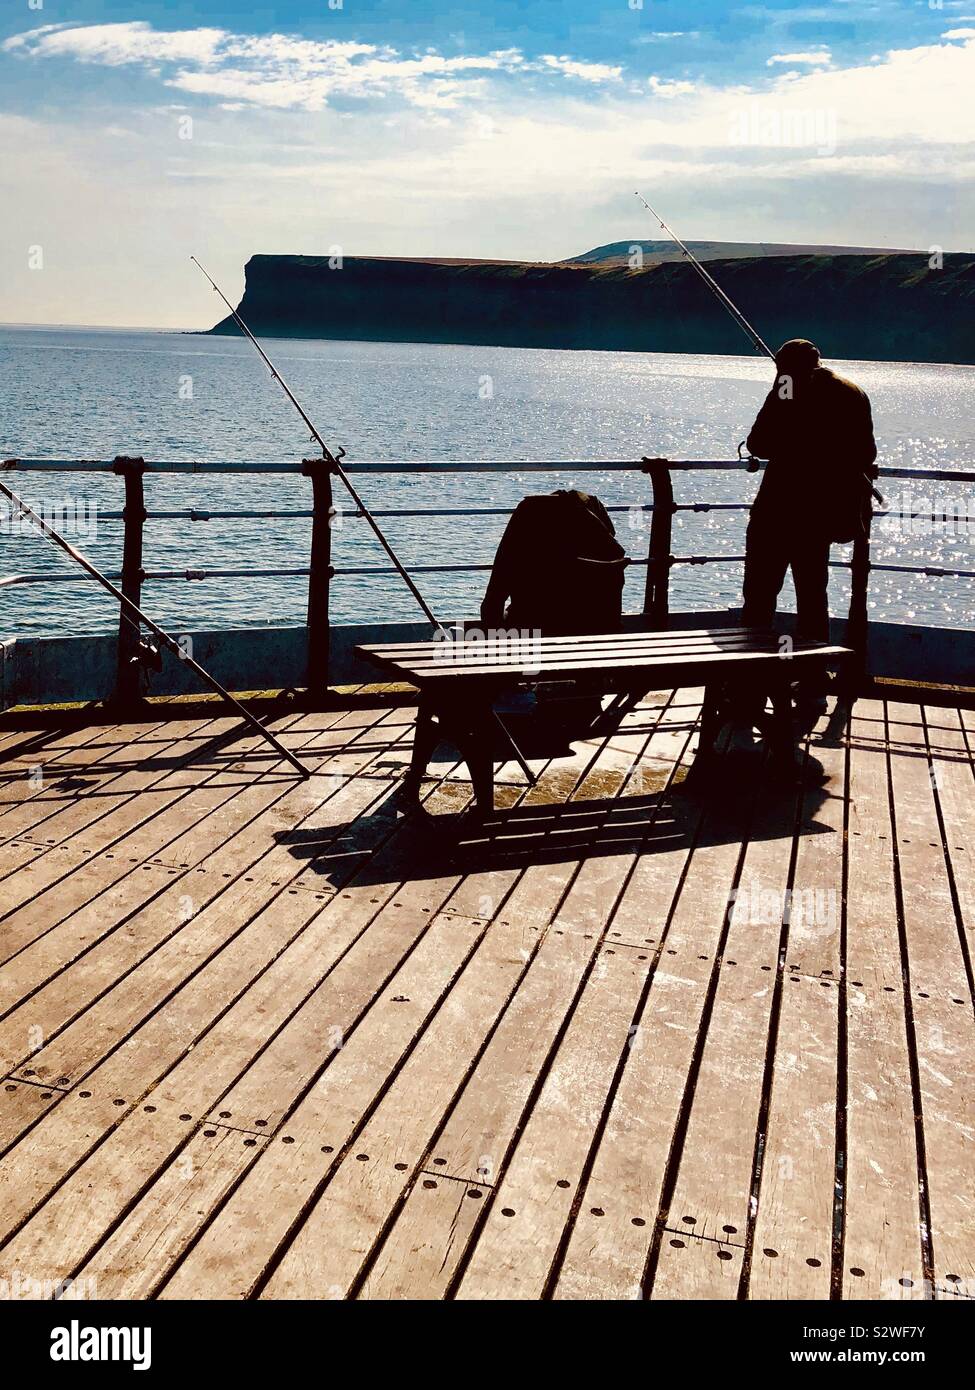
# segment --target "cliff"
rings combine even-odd
[[[747,340],[688,263],[657,263],[639,270],[596,263],[494,263],[345,257],[341,267],[331,268],[325,256],[255,255],[247,263],[240,312],[254,332],[267,336],[482,344],[509,346],[730,354],[748,352]],[[947,254],[942,269],[930,270],[925,254],[753,256],[708,263],[712,275],[771,346],[795,335],[813,338],[827,357],[975,363],[975,255]],[[239,332],[229,316],[209,331],[224,334]]]

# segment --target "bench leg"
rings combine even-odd
[[[417,800],[423,776],[430,760],[440,742],[445,738],[455,743],[469,770],[477,810],[480,815],[489,815],[493,810],[493,743],[496,726],[490,704],[440,707],[435,710],[428,696],[421,695],[418,708],[410,767],[402,787],[402,796],[408,800]]]
[[[720,683],[714,682],[706,686],[702,707],[700,733],[695,757],[685,781],[692,784],[699,780],[707,771],[714,757],[716,741],[722,722],[723,689]]]
[[[770,694],[772,706],[771,736],[770,741],[772,756],[776,764],[783,766],[791,765],[794,756],[793,713],[790,679],[779,679],[773,682]]]
[[[489,816],[494,810],[493,751],[496,726],[492,706],[489,702],[485,704],[476,703],[451,712],[449,729],[469,770],[477,815]]]
[[[463,731],[459,740],[460,750],[467,764],[471,779],[476,812],[482,816],[489,816],[494,810],[493,762],[491,740],[492,731],[489,723]]]
[[[406,799],[418,801],[422,780],[427,767],[441,739],[441,730],[428,697],[421,694],[418,706],[410,766],[402,787],[402,794]]]
[[[718,683],[706,685],[704,700],[702,708],[701,727],[697,756],[709,757],[714,754],[716,740],[721,726],[722,688]]]

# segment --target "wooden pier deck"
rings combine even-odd
[[[975,712],[869,700],[821,721],[801,745],[802,781],[774,781],[757,749],[724,752],[708,796],[683,790],[701,691],[651,693],[615,734],[538,763],[534,789],[510,766],[498,773],[505,809],[483,829],[456,826],[471,789],[446,759],[425,787],[428,816],[399,814],[393,794],[408,760],[413,708],[365,688],[340,708],[275,718],[277,735],[316,770],[304,784],[223,714],[64,730],[0,729],[0,1280],[45,1297],[65,1281],[98,1298],[825,1299],[975,1298],[975,1025],[971,974],[975,921]]]

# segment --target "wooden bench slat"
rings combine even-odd
[[[757,651],[745,650],[668,656],[637,655],[630,658],[621,657],[610,661],[603,659],[542,659],[529,665],[520,665],[516,662],[482,666],[459,665],[417,669],[405,665],[399,668],[410,680],[421,684],[436,685],[448,680],[478,679],[485,680],[533,680],[577,676],[588,671],[604,673],[609,681],[625,672],[633,674],[642,670],[653,671],[655,680],[672,671],[679,675],[678,684],[698,684],[706,673],[741,662],[780,665],[783,659],[777,650]],[[792,662],[844,658],[848,655],[847,649],[840,647],[821,647],[794,651],[788,659]],[[687,678],[693,672],[699,679]]]
[[[588,660],[594,664],[619,659],[630,659],[642,653],[653,659],[665,657],[756,650],[779,652],[783,650],[775,640],[766,640],[761,643],[736,633],[715,641],[617,643],[608,638],[568,647],[550,646],[542,640],[529,644],[481,643],[433,644],[409,657],[372,657],[374,661],[389,662],[398,667],[413,669],[435,669],[449,666],[532,665],[538,657],[548,661]],[[793,645],[793,650],[818,649],[818,644],[799,643]]]
[[[726,636],[758,635],[767,636],[766,630],[737,627],[695,630],[673,629],[635,629],[593,633],[543,636],[531,633],[520,635],[525,630],[514,628],[486,629],[490,633],[511,634],[510,636],[457,638],[458,643],[465,641],[500,642],[508,646],[536,644],[540,641],[551,647],[583,646],[593,642],[665,642],[675,640],[683,642],[704,641]],[[393,657],[412,655],[445,644],[445,639],[439,638],[407,643],[362,644],[363,649]]]

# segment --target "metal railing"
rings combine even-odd
[[[38,473],[111,472],[124,479],[125,501],[122,511],[99,512],[101,519],[123,522],[122,571],[108,576],[138,605],[144,582],[255,578],[308,578],[307,685],[313,696],[323,695],[328,686],[330,633],[329,605],[331,580],[337,575],[376,576],[396,573],[392,565],[334,567],[330,548],[336,509],[328,463],[319,458],[290,463],[253,463],[229,461],[147,461],[139,457],[120,456],[110,461],[75,459],[12,459],[0,464],[3,469]],[[372,461],[343,465],[349,474],[503,473],[510,475],[568,472],[639,472],[650,477],[651,502],[609,505],[610,513],[647,513],[651,519],[647,556],[630,559],[630,564],[646,568],[643,613],[652,629],[668,626],[671,569],[678,564],[743,563],[744,555],[673,555],[673,517],[679,512],[749,511],[749,502],[676,502],[673,475],[697,471],[755,470],[748,460],[593,460]],[[311,519],[312,525],[309,565],[289,568],[148,570],[143,567],[144,526],[150,520],[229,521],[245,519]],[[143,482],[145,474],[268,474],[305,476],[313,484],[311,509],[146,509]],[[865,653],[869,578],[872,570],[946,577],[975,578],[975,570],[871,563],[868,535],[854,541],[850,559],[830,560],[831,566],[852,571],[847,642]],[[139,695],[138,632],[120,612],[115,699],[124,705]],[[510,515],[510,507],[374,508],[375,518]],[[975,483],[975,471],[881,467],[880,477],[919,481]],[[6,585],[87,582],[85,574],[41,571],[7,577]],[[432,564],[412,566],[413,572],[425,574],[490,571],[489,564]],[[359,510],[342,510],[343,517],[363,516]]]

